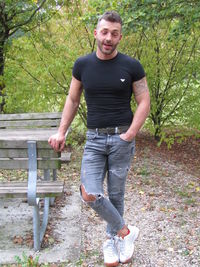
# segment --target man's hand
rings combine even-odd
[[[56,152],[60,152],[64,150],[65,144],[65,135],[62,135],[58,133],[57,133],[53,135],[48,139],[48,142]]]
[[[120,138],[125,141],[130,142],[136,137],[131,134],[130,135],[128,131],[125,133],[120,134]]]

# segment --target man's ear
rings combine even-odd
[[[94,37],[96,38],[97,33],[97,29],[94,29]]]

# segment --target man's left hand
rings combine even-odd
[[[136,137],[132,135],[131,135],[127,132],[125,133],[120,134],[120,138],[125,141],[130,142]]]

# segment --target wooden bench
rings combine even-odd
[[[56,171],[61,168],[61,163],[69,161],[70,155],[67,154],[63,160],[60,153],[53,151],[47,141],[49,136],[55,131],[57,131],[57,127],[60,121],[61,113],[33,113],[29,114],[0,114],[0,169],[14,170],[19,169],[24,169],[28,171],[28,181],[24,182],[0,182],[0,198],[27,198],[28,204],[34,207],[33,214],[33,226],[34,248],[35,252],[39,250],[45,233],[48,221],[49,206],[53,203],[55,197],[62,195],[64,187],[63,182],[56,180]],[[39,213],[40,203],[40,198],[44,198],[44,207],[42,224],[40,222],[40,217]],[[38,170],[43,170],[44,174],[42,178],[38,176]]]
[[[20,139],[20,135],[22,135],[22,140],[26,134],[30,140],[47,140],[50,135],[57,132],[58,127],[60,123],[62,112],[53,112],[51,113],[30,113],[8,114],[0,114],[0,140],[1,136],[5,137],[11,137],[14,141],[13,135],[13,131],[14,131],[17,139]],[[68,162],[70,159],[71,154],[63,152],[61,154],[61,161]],[[67,137],[69,130],[66,134],[66,138]]]

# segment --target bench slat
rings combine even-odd
[[[3,141],[21,141],[39,141],[49,143],[47,142],[50,136],[57,133],[57,127],[53,128],[35,128],[23,129],[25,128],[18,129],[20,128],[16,129],[12,128],[13,129],[0,129],[0,140]]]
[[[1,121],[0,128],[26,128],[43,127],[41,128],[50,127],[57,127],[59,125],[60,121],[60,119],[55,119],[53,120],[24,120],[6,121]]]
[[[27,149],[20,149],[22,148],[16,149],[1,149],[0,147],[0,161],[2,157],[3,158],[28,158],[28,153]],[[37,149],[37,157],[40,158],[56,158],[60,157],[60,153],[55,152],[53,149]]]
[[[60,119],[62,114],[61,112],[53,112],[49,113],[45,112],[47,113],[28,113],[10,114],[0,114],[0,121],[4,121],[21,120],[29,120],[46,119]]]
[[[28,187],[27,182],[23,182],[18,183],[18,186],[17,183],[0,183],[0,198],[5,198],[3,197],[10,198],[27,198],[27,193]],[[55,181],[53,182],[49,181],[42,182],[44,181],[38,181],[37,186],[37,197],[53,197],[61,195],[63,193],[64,183],[59,181]]]
[[[4,181],[6,182],[0,182],[0,187],[2,187],[6,188],[11,186],[12,187],[21,187],[28,186],[28,182],[24,181],[25,182],[21,182],[13,181],[15,182],[10,182]],[[52,181],[42,180],[38,180],[37,183],[40,187],[45,186],[62,186],[63,184],[63,182],[61,181]]]
[[[9,170],[16,169],[28,169],[28,160],[26,159],[6,159],[6,158],[0,160],[0,169],[5,169]],[[45,159],[38,159],[37,162],[37,168],[40,169],[60,169],[61,165],[61,160],[59,159],[43,160]]]
[[[18,140],[17,139],[17,143],[15,140],[0,140],[0,148],[26,148],[26,149],[28,148],[27,141],[21,140],[22,141]],[[37,141],[37,149],[43,148],[48,149],[52,149],[51,147],[46,140],[44,141]]]

